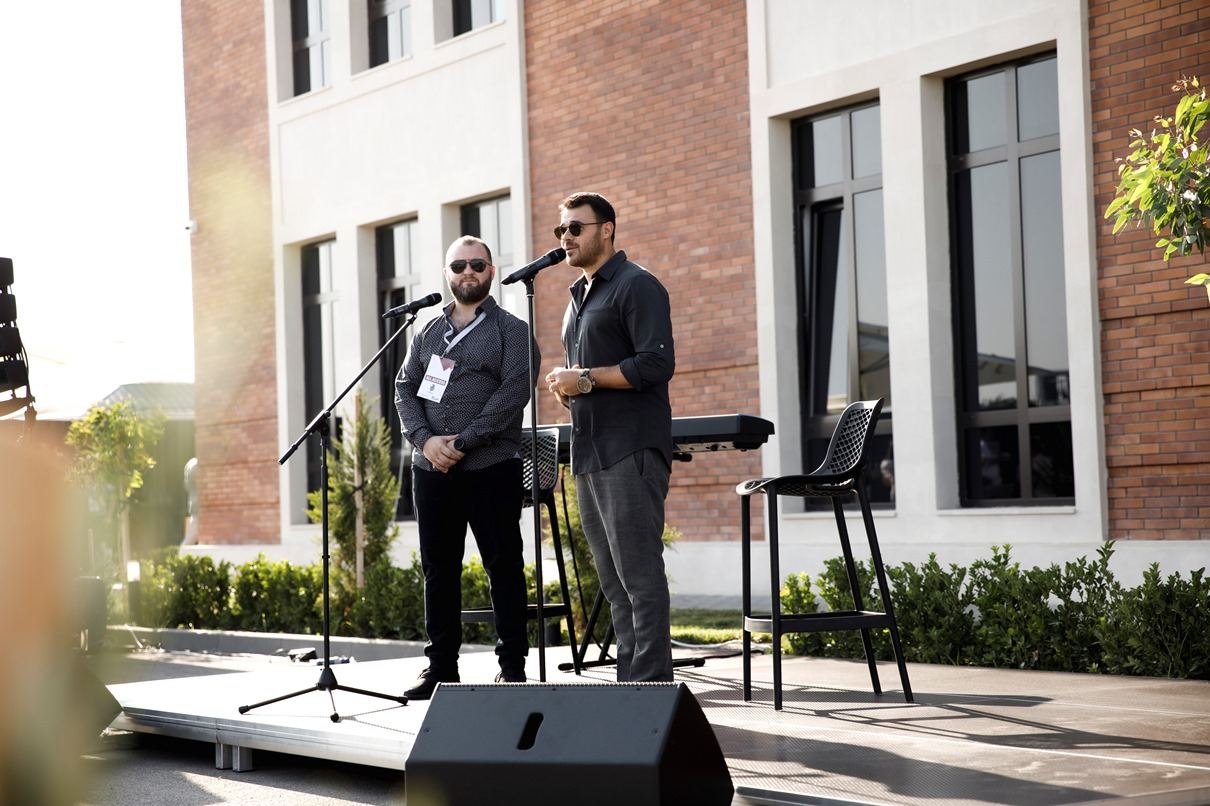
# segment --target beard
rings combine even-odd
[[[589,240],[579,242],[577,251],[567,258],[568,265],[578,269],[587,266],[592,266],[600,257],[604,251],[603,240],[599,234]]]
[[[489,295],[491,288],[491,281],[490,276],[486,276],[475,285],[451,282],[449,284],[452,295],[460,303],[466,305],[472,305],[480,303]]]

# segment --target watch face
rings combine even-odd
[[[591,381],[588,377],[582,375],[577,380],[577,389],[582,394],[591,392],[593,388],[593,385]]]

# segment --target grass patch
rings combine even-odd
[[[674,630],[681,627],[692,627],[712,629],[732,629],[738,634],[741,627],[741,614],[739,610],[709,609],[687,609],[672,609],[670,615],[670,622]]]

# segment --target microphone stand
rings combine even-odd
[[[353,380],[309,424],[278,461],[283,466],[310,435],[318,436],[320,448],[320,457],[323,602],[323,667],[317,683],[313,686],[249,705],[242,705],[238,707],[239,714],[245,714],[252,709],[289,699],[315,691],[327,691],[332,705],[331,722],[338,722],[342,719],[336,709],[333,692],[339,690],[394,701],[402,705],[408,705],[407,696],[384,694],[339,684],[331,667],[330,649],[329,538],[328,511],[328,476],[327,459],[330,435],[329,425],[332,411],[379,359],[416,320],[417,312],[411,312],[409,318],[363,367]]]
[[[539,493],[539,475],[537,428],[538,396],[536,392],[537,381],[534,352],[536,341],[535,298],[534,284],[537,272],[524,279],[528,309],[528,321],[530,340],[528,351],[529,374],[531,381],[531,406],[529,431],[531,464],[531,494],[533,521],[535,560],[536,610],[540,682],[546,682],[545,648],[544,591],[542,569],[541,511]],[[565,605],[570,609],[570,601]]]

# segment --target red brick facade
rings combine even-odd
[[[574,190],[593,190],[609,198],[618,213],[617,246],[659,276],[671,294],[678,367],[671,389],[674,417],[739,412],[759,415],[746,26],[745,5],[738,0],[708,3],[684,1],[612,3],[607,13],[569,13],[567,4],[554,0],[532,0],[525,4],[530,169],[534,255],[555,246],[551,230],[558,221],[558,203]],[[738,480],[759,474],[759,456],[732,452],[702,457],[675,467],[666,520],[692,540],[737,539],[738,506],[732,489]],[[574,270],[565,267],[542,274],[537,284],[538,330],[546,367],[557,365],[562,354],[557,334]],[[567,420],[566,411],[547,396],[541,403],[542,421]]]
[[[1206,269],[1207,259],[1197,256],[1163,262],[1150,231],[1125,232],[1114,238],[1110,221],[1099,220],[1097,235],[1105,430],[1108,473],[1110,539],[1210,539],[1210,360],[1204,347],[1210,334],[1210,311],[1204,291],[1181,283],[1188,276]],[[1096,209],[1102,212],[1113,197],[1118,180],[1114,158],[1128,154],[1128,130],[1134,126],[1149,133],[1153,116],[1172,113],[1179,97],[1170,86],[1184,74],[1210,79],[1210,5],[1203,0],[1170,1],[1102,0],[1089,5],[1089,35]]]
[[[197,226],[192,242],[196,370],[196,434],[201,543],[276,543],[280,540],[277,454],[276,373],[274,334],[274,301],[263,4],[231,0],[183,0],[182,5],[190,209]]]

